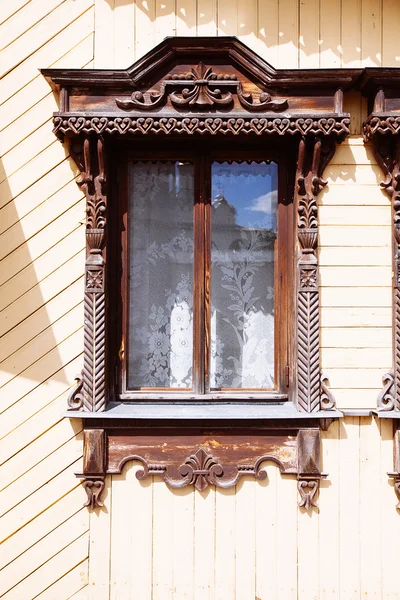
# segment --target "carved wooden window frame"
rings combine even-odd
[[[343,91],[352,87],[359,73],[353,70],[275,70],[236,38],[168,38],[127,70],[85,70],[49,69],[41,71],[60,94],[60,110],[54,116],[54,133],[63,141],[68,141],[71,154],[82,171],[78,183],[85,194],[87,207],[85,284],[84,363],[82,374],[69,398],[69,416],[84,418],[85,430],[84,475],[89,505],[99,505],[105,473],[119,472],[126,460],[136,458],[145,466],[139,478],[158,472],[171,486],[194,485],[200,489],[211,483],[225,487],[232,485],[245,473],[260,477],[260,460],[268,458],[277,462],[282,473],[297,473],[302,506],[312,507],[321,473],[319,454],[319,432],[321,426],[340,416],[320,369],[318,262],[318,219],[317,196],[326,183],[321,176],[340,142],[349,134],[350,116],[343,111]],[[154,407],[107,402],[110,379],[113,375],[107,355],[107,309],[106,276],[108,191],[110,187],[107,151],[127,138],[137,144],[143,137],[157,139],[161,136],[171,139],[224,138],[235,140],[253,138],[296,148],[294,194],[297,216],[296,335],[294,353],[295,401],[260,406],[249,402],[222,410],[219,406],[193,404],[189,407],[178,404]],[[173,439],[179,436],[187,454],[177,457],[176,452],[162,453],[156,437],[164,434],[167,426]],[[211,453],[208,441],[211,430],[220,435],[225,451]],[[248,448],[248,435],[264,441],[254,454]],[[143,451],[143,432],[154,441]],[[234,431],[236,440],[233,444],[229,433]]]

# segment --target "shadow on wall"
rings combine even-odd
[[[266,0],[262,2],[235,0],[228,2],[221,0],[182,0],[178,3],[173,0],[104,0],[96,5],[97,15],[96,25],[95,58],[97,68],[127,67],[167,36],[182,35],[187,36],[206,35],[236,35],[276,68],[380,66],[383,60],[386,65],[399,65],[400,57],[395,41],[397,37],[396,24],[400,22],[400,8],[395,0],[369,8],[354,0],[339,0],[335,2],[305,3],[298,0]]]

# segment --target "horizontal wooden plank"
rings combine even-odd
[[[4,129],[7,125],[15,120],[48,95],[49,91],[49,83],[39,72],[36,77],[16,93],[10,98],[0,105],[0,128]],[[72,65],[76,65],[79,69],[87,64],[93,57],[93,35],[91,34],[77,44],[74,48],[72,45],[67,53],[52,64],[52,68],[72,68]]]
[[[338,146],[334,155],[330,162],[331,165],[347,165],[351,166],[360,165],[376,165],[377,163],[371,144],[366,145],[360,137],[351,136],[345,142]],[[360,142],[362,143],[355,143],[355,141]]]
[[[58,217],[52,221],[35,235],[5,257],[0,264],[0,285],[4,285],[3,284],[40,257],[57,243],[61,238],[82,227],[85,219],[84,204],[83,200],[78,202]]]
[[[78,250],[83,250],[85,244],[83,226],[78,228],[61,240],[53,247],[30,265],[26,267],[0,287],[0,310],[4,309],[52,273],[76,254]]]
[[[2,337],[0,348],[0,361],[3,361],[10,357],[21,348],[50,327],[65,314],[83,301],[83,278],[80,278],[58,294],[45,305],[40,308],[29,317],[16,325],[16,327]]]
[[[368,408],[373,409],[377,407],[377,399],[382,385],[380,381],[380,388],[362,389],[352,389],[348,388],[340,389],[336,388],[332,390],[338,407],[339,409],[354,408]],[[330,376],[330,373],[326,374]]]
[[[386,192],[378,186],[364,185],[358,185],[349,189],[344,192],[342,186],[326,186],[318,197],[318,202],[320,206],[339,206],[343,207],[358,206],[381,206],[390,208],[390,198]],[[366,207],[364,210],[368,210]]]
[[[319,262],[321,266],[386,266],[391,268],[392,262],[392,250],[389,244],[384,247],[321,247],[319,254]]]
[[[10,486],[0,492],[0,516],[4,515],[58,475],[59,473],[75,463],[78,458],[82,455],[82,445],[83,435],[79,434],[75,437],[56,450],[18,479]]]
[[[392,311],[391,307],[338,307],[336,308],[324,307],[321,311],[321,327],[391,327],[392,323]]]
[[[369,267],[365,266],[321,266],[320,271],[320,285],[323,287],[365,287],[369,286],[374,287],[383,287],[390,286],[392,282],[392,270],[390,266],[373,266]]]
[[[382,377],[383,373],[381,368],[341,369],[330,368],[328,374],[331,388],[333,389],[337,388],[358,389],[369,389],[374,388],[380,390],[382,385]]]
[[[42,383],[22,399],[0,415],[0,438],[4,437],[56,399],[62,398],[66,407],[67,396],[77,374],[81,372],[83,361],[81,353],[78,357],[62,367],[59,371],[50,378]]]
[[[392,331],[391,327],[381,328],[368,328],[356,327],[350,328],[330,327],[321,329],[321,347],[326,348],[391,348],[392,344]]]
[[[391,368],[393,358],[391,348],[347,348],[340,347],[336,348],[322,348],[321,357],[322,368],[328,371],[332,368],[381,368],[383,373]]]
[[[12,562],[0,572],[0,589],[5,592],[9,590],[40,567],[79,537],[88,532],[89,526],[89,517],[87,509],[82,509],[61,524],[54,530],[29,549],[21,556]]]
[[[377,288],[369,287],[361,287],[357,288],[341,287],[336,286],[331,288],[321,288],[320,292],[321,306],[325,307],[392,307],[392,287],[386,287]]]
[[[10,563],[75,514],[81,510],[86,498],[83,486],[78,486],[62,497],[22,528],[17,531],[2,543],[2,551],[0,554],[0,569]]]
[[[63,576],[57,581],[43,592],[38,595],[35,600],[87,600],[91,591],[88,588],[87,582],[89,577],[88,573],[89,565],[89,561],[86,559]],[[100,600],[100,598],[97,594],[96,597]]]
[[[75,307],[64,315],[27,344],[0,364],[0,387],[4,385],[23,372],[71,335],[75,331],[79,329],[83,326],[83,304],[82,302]]]
[[[15,0],[11,3],[4,2],[0,4],[0,22],[2,23],[8,19],[14,14],[18,11],[24,6],[29,3],[30,0]]]
[[[77,357],[80,353],[83,347],[83,329],[81,328],[67,338],[55,348],[27,369],[17,377],[10,381],[0,389],[0,413],[7,410],[10,406],[18,401],[50,377],[56,377],[61,367]],[[75,325],[79,327],[81,323]]]
[[[41,307],[69,285],[81,277],[83,273],[84,263],[84,252],[81,251],[71,259],[56,270],[5,309],[0,315],[0,335],[5,334],[34,312]]]
[[[44,3],[40,0],[30,0],[30,2],[8,19],[7,23],[0,26],[0,52],[29,29],[41,20],[64,1],[62,0],[48,0]]]
[[[321,225],[336,225],[345,226],[360,225],[383,226],[391,224],[391,213],[390,206],[338,206],[322,205],[319,210],[319,220]],[[351,193],[349,190],[347,193]]]
[[[35,597],[59,579],[74,567],[75,567],[88,557],[88,535],[85,533],[69,545],[34,572],[28,577],[24,579],[16,586],[3,596],[4,600],[20,600],[23,598]]]
[[[35,235],[82,199],[81,192],[77,188],[73,180],[70,185],[66,185],[54,194],[45,202],[39,206],[2,234],[0,248],[0,258],[4,258]],[[63,237],[62,232],[58,233]]]
[[[56,35],[93,5],[93,0],[80,0],[79,3],[67,0],[47,16],[10,44],[3,52],[2,61],[0,71],[0,76],[3,76],[20,63],[30,54],[34,52]],[[29,54],[26,52],[29,47]]]
[[[367,165],[335,165],[331,164],[324,170],[324,179],[328,180],[328,185],[333,186],[344,186],[349,187],[360,184],[378,186],[386,178],[379,166],[375,164]]]
[[[390,225],[372,226],[332,226],[328,226],[321,223],[319,229],[320,242],[321,246],[366,246],[371,247],[386,246],[391,244],[392,236],[392,231]]]
[[[22,63],[20,64],[0,80],[0,105],[24,87],[38,75],[37,69],[39,64],[43,68],[49,68],[63,56],[89,35],[93,34],[94,26],[94,6],[83,14],[50,40],[34,53],[26,57]],[[80,68],[81,64],[70,62],[70,68]]]
[[[27,472],[49,456],[53,452],[71,440],[79,431],[80,424],[74,425],[67,420],[63,419],[53,427],[46,431],[30,444],[7,461],[2,464],[0,468],[1,478],[0,491],[5,490],[8,486],[14,487],[19,478],[24,476]]]

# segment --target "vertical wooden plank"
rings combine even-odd
[[[277,575],[277,599],[297,600],[298,596],[297,564],[298,556],[298,520],[300,516],[298,508],[298,500],[297,481],[295,477],[291,476],[283,476],[277,472],[277,519],[276,524],[277,530],[276,553]]]
[[[173,526],[172,543],[173,565],[173,591],[174,597],[184,600],[188,600],[193,598],[193,588],[194,540],[193,530],[194,514],[194,502],[195,490],[191,487],[187,487],[183,489],[178,489],[173,491]]]
[[[340,420],[339,459],[340,463],[339,484],[339,504],[340,508],[339,519],[340,553],[340,590],[339,597],[354,600],[359,598],[360,594],[360,520],[359,507],[360,503],[359,484],[359,417],[347,417]]]
[[[322,471],[328,473],[327,479],[321,481],[319,501],[320,511],[319,519],[320,551],[320,600],[332,600],[339,597],[339,421],[332,424],[326,432],[322,432]]]
[[[229,488],[227,489],[218,489],[216,493],[215,532],[215,600],[223,600],[231,598],[235,598],[235,522],[236,488]]]
[[[258,26],[258,0],[238,0],[238,35],[241,40],[254,50],[256,50],[258,42],[257,38]]]
[[[236,497],[236,593],[235,600],[247,600],[255,597],[255,531],[256,527],[255,512],[255,486],[258,484],[252,478],[251,480],[243,478],[237,486]]]
[[[197,4],[196,0],[176,0],[176,35],[194,36],[196,35],[197,23]]]
[[[155,0],[135,0],[135,60],[137,60],[149,51],[155,44]]]
[[[133,546],[139,542],[136,536],[135,527],[135,511],[130,509],[134,506],[134,488],[136,484],[134,477],[136,469],[133,462],[129,462],[124,468],[123,473],[112,476],[112,518],[111,545],[112,551],[110,569],[110,600],[128,600],[132,597],[133,587],[133,570],[135,566],[132,561]],[[151,510],[151,506],[147,510]]]
[[[380,512],[374,510],[380,503],[381,478],[380,459],[380,438],[379,425],[373,417],[362,417],[360,421],[360,587],[361,597],[368,597],[377,598],[381,597],[381,525]],[[374,514],[373,520],[370,515]]]
[[[299,5],[298,0],[279,0],[279,37],[278,60],[278,64],[273,66],[277,68],[297,68],[299,64],[298,56],[299,52],[298,48],[299,44],[298,35],[299,37],[298,17]]]
[[[217,0],[197,0],[197,35],[202,36],[213,36],[217,35]]]
[[[152,600],[173,600],[173,595],[173,516],[174,518],[173,505],[174,495],[161,478],[155,476],[153,486],[153,564],[152,575],[153,581]]]
[[[258,3],[258,30],[257,34],[258,40],[257,50],[264,59],[276,68],[278,65],[279,39],[279,0],[266,0]]]
[[[342,0],[342,17],[341,21],[342,27],[342,67],[361,67],[361,62],[361,0],[352,0],[351,2],[344,0]]]
[[[400,50],[398,42],[398,33],[400,30],[400,3],[396,0],[383,0],[382,13],[382,66],[398,66],[400,63]]]
[[[134,540],[131,557],[131,568],[133,572],[132,587],[132,593],[131,598],[137,598],[141,600],[153,600],[152,591],[153,549],[153,536],[154,532],[153,527],[153,482],[154,478],[148,478],[144,481],[139,482],[135,475],[133,489],[133,500],[130,506],[125,505],[125,510],[131,510],[134,514],[134,530],[132,535]],[[141,465],[136,467],[135,471],[142,469]]]
[[[95,25],[94,48],[94,60],[95,68],[114,68],[114,62],[114,0],[95,0]]]
[[[320,60],[319,65],[323,68],[337,68],[341,66],[341,0],[331,0],[328,2],[320,2]]]
[[[315,68],[319,66],[319,0],[301,0],[300,5],[300,12],[299,51],[299,64],[300,68]]]
[[[350,92],[345,94],[344,99],[344,111],[350,113],[350,131],[351,135],[361,135],[362,131],[361,96],[359,92]]]
[[[118,69],[129,67],[134,61],[134,44],[135,26],[134,21],[135,13],[134,0],[129,1],[125,0],[114,0],[115,3],[114,8],[114,67]]]
[[[214,488],[208,488],[203,493],[196,490],[195,495],[194,539],[194,600],[209,600],[213,599],[214,591],[214,566],[215,544],[215,498],[216,492]]]
[[[308,512],[303,508],[299,508],[298,521],[298,559],[297,563],[298,571],[298,600],[317,600],[319,596],[320,567],[319,562],[319,509],[312,507]]]
[[[362,15],[361,44],[362,66],[380,66],[382,63],[382,5],[381,7],[382,0],[362,0]]]
[[[218,0],[218,35],[238,35],[238,0]]]
[[[381,557],[382,579],[382,598],[395,600],[400,598],[400,589],[398,583],[398,554],[395,549],[400,538],[400,527],[399,510],[395,508],[398,501],[396,497],[392,480],[387,477],[386,473],[393,471],[393,422],[389,419],[380,419],[379,422],[381,433],[381,464],[380,468],[381,476],[380,496],[381,530],[381,541],[382,553]]]
[[[158,43],[168,36],[172,36],[176,35],[176,0],[155,0],[155,12],[156,16],[155,25],[155,42]]]
[[[105,480],[105,485],[102,497],[104,507],[91,512],[89,523],[89,579],[88,596],[89,600],[109,600],[110,570],[111,532],[111,522],[112,500],[111,477],[107,476]]]
[[[280,475],[277,465],[267,464],[263,467],[267,469],[268,477],[267,481],[262,481],[256,482],[255,497],[256,531],[256,566],[255,570],[256,578],[256,583],[255,598],[265,598],[269,600],[279,600],[277,586],[278,588],[277,573],[277,537],[282,534],[277,530],[277,512],[278,508],[277,497],[277,479]]]

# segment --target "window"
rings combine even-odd
[[[288,398],[289,331],[293,316],[293,233],[288,224],[292,223],[293,201],[286,193],[287,169],[281,153],[276,150],[275,155],[243,148],[233,154],[227,146],[207,152],[206,145],[198,145],[196,151],[157,159],[133,152],[118,159],[119,178],[119,230],[115,243],[121,240],[120,269],[121,292],[119,296],[120,332],[118,341],[120,362],[118,366],[119,397],[124,400],[165,398],[236,399],[251,398],[263,400]]]

